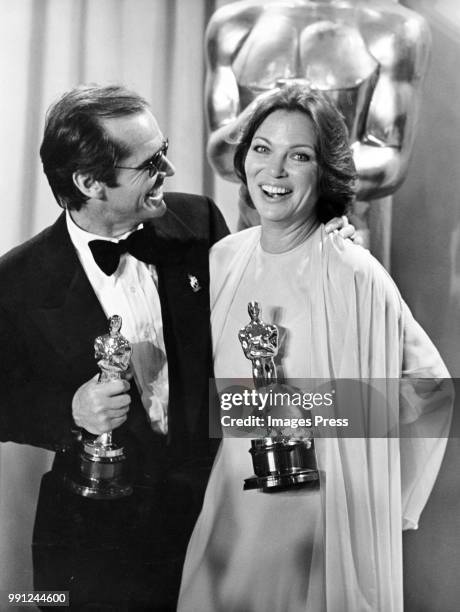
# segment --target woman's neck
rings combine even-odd
[[[261,238],[260,241],[263,250],[270,253],[281,253],[289,251],[295,248],[307,240],[307,239],[316,229],[319,225],[319,221],[315,219],[311,219],[298,224],[293,224],[285,226],[281,223],[262,220]]]

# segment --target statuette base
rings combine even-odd
[[[119,499],[131,495],[134,490],[125,477],[126,467],[126,458],[123,453],[123,449],[115,446],[101,447],[96,444],[86,443],[84,449],[79,455],[79,464],[72,474],[65,476],[65,485],[73,492],[84,497],[101,500]]]
[[[313,439],[303,440],[299,439],[276,437],[266,437],[252,440],[250,451],[252,458],[255,475],[244,480],[244,490],[258,489],[264,492],[272,492],[305,486],[313,486],[319,484],[319,476],[316,464],[316,459]]]
[[[308,486],[317,486],[319,483],[319,476],[317,470],[307,469],[296,473],[286,474],[270,475],[263,477],[259,477],[255,476],[245,479],[244,484],[244,490],[251,490],[256,489],[265,492],[273,492]]]

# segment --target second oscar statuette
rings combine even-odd
[[[265,437],[251,440],[251,447],[249,451],[252,456],[254,475],[245,479],[244,489],[258,489],[264,492],[273,492],[316,483],[319,479],[317,468],[313,437],[302,439],[281,435],[277,432],[268,427]],[[251,361],[253,378],[256,389],[266,388],[277,383],[277,375],[274,359],[278,351],[278,329],[276,325],[264,323],[260,318],[261,310],[258,302],[251,302],[247,305],[251,321],[245,327],[240,330],[238,335],[245,357]]]

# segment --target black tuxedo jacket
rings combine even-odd
[[[35,445],[63,452],[73,443],[71,401],[77,388],[98,372],[93,347],[95,337],[108,332],[107,320],[80,263],[67,231],[64,213],[56,223],[26,243],[14,249],[0,259],[0,343],[1,349],[0,378],[3,390],[0,409],[0,439]],[[169,458],[180,460],[201,450],[208,436],[207,428],[208,379],[210,372],[209,299],[208,248],[228,232],[225,222],[215,205],[208,199],[196,196],[166,193],[167,214],[146,226],[161,251],[161,260],[157,267],[170,381],[169,434],[167,441],[153,433],[141,405],[137,389],[132,389],[132,404],[127,423],[122,434],[146,462],[145,468],[154,470],[152,448],[166,446]],[[197,278],[200,288],[196,292],[191,288],[190,275]]]

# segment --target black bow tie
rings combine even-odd
[[[118,267],[121,255],[128,252],[136,258],[146,263],[155,264],[157,259],[154,244],[154,240],[148,237],[145,231],[142,229],[134,232],[127,238],[118,242],[118,243],[105,240],[92,240],[88,244],[95,261],[103,272],[108,276],[112,275],[116,271]]]

